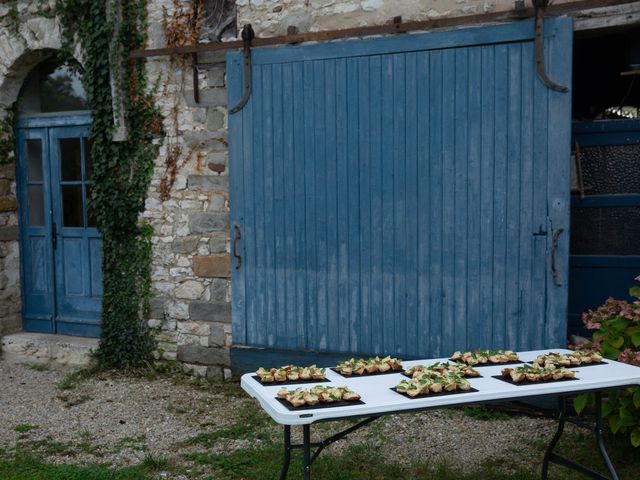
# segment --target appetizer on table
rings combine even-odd
[[[598,352],[591,352],[584,350],[577,350],[570,353],[564,354],[553,352],[544,355],[540,355],[533,360],[532,364],[545,368],[570,367],[580,366],[586,364],[599,363],[603,363],[603,356]]]
[[[292,365],[288,365],[278,368],[273,368],[269,369],[259,368],[256,373],[262,383],[268,383],[307,380],[326,380],[325,371],[326,369],[317,367],[313,365],[309,367],[301,367]]]
[[[515,383],[520,383],[525,381],[534,382],[541,382],[562,380],[575,378],[575,372],[562,367],[544,368],[537,365],[526,365],[516,368],[506,368],[502,370],[502,376],[509,379]]]
[[[420,374],[414,374],[411,380],[403,380],[394,388],[398,393],[402,393],[411,397],[448,392],[462,391],[467,391],[471,389],[469,381],[459,374],[451,372],[446,372],[442,373],[431,371],[431,372]]]
[[[406,372],[407,376],[412,377],[423,374],[431,375],[435,373],[441,374],[449,372],[451,373],[458,374],[464,377],[477,377],[481,376],[480,373],[471,366],[467,364],[458,362],[453,364],[448,362],[438,362],[428,366],[420,365],[413,366],[407,369]]]
[[[495,364],[500,364],[519,361],[518,353],[508,350],[481,350],[479,349],[472,352],[463,352],[457,351],[452,355],[450,359],[457,362],[462,362],[472,366],[476,365]]]
[[[361,396],[357,393],[350,390],[346,387],[332,387],[316,386],[307,390],[300,388],[293,390],[282,389],[277,392],[277,397],[286,401],[294,407],[311,406],[321,403],[327,404],[342,401],[355,401],[360,400]]]
[[[381,358],[377,356],[367,359],[352,359],[339,363],[335,368],[336,371],[346,376],[382,373],[393,371],[402,371],[403,369],[400,359],[388,357]]]

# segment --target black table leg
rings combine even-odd
[[[303,448],[304,470],[304,480],[311,480],[311,450],[310,431],[310,427],[307,423],[307,425],[303,425]]]
[[[291,455],[291,427],[288,425],[284,425],[284,456],[283,463],[281,471],[280,480],[286,480],[289,468]]]
[[[612,480],[619,480],[619,478],[605,448],[603,436],[602,400],[600,392],[596,392],[595,397],[596,423],[595,429],[596,439],[599,451],[604,460]]]
[[[542,468],[542,474],[541,476],[542,480],[548,480],[548,472],[549,464],[553,455],[553,451],[563,433],[565,424],[565,397],[558,397],[558,427],[554,435],[545,452]]]
[[[562,435],[566,421],[569,421],[577,425],[588,429],[595,433],[597,446],[610,474],[610,480],[619,480],[619,478],[605,448],[603,437],[602,396],[601,392],[595,392],[595,411],[596,421],[595,425],[576,419],[566,417],[565,397],[559,397],[558,423],[557,431],[548,446],[544,457],[541,476],[542,480],[547,480],[549,464],[552,462],[578,472],[589,478],[596,480],[609,480],[608,478],[581,465],[555,453],[553,451]]]

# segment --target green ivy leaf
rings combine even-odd
[[[620,353],[620,350],[611,347],[607,345],[606,345],[602,347],[602,352],[605,357],[616,361]]]
[[[634,393],[633,396],[633,403],[635,407],[636,408],[640,409],[640,388],[636,388]]]
[[[582,412],[586,407],[589,399],[589,395],[587,394],[580,394],[575,398],[573,403],[575,411],[579,414],[583,413]]]
[[[624,344],[624,336],[620,335],[606,341],[615,349],[620,349]]]
[[[640,428],[635,428],[631,433],[630,437],[632,446],[635,447],[640,447]]]
[[[617,433],[621,426],[620,423],[620,417],[617,415],[613,415],[609,417],[609,425],[613,433]]]
[[[634,286],[629,289],[629,295],[634,297],[640,299],[640,286]]]
[[[631,340],[632,344],[636,347],[639,347],[640,345],[640,332],[636,332],[631,335]]]

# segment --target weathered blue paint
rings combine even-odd
[[[629,287],[633,285],[640,269],[640,256],[634,255],[619,256],[615,255],[570,255],[569,321],[569,330],[573,333],[587,333],[583,326],[581,318],[582,313],[588,310],[597,308],[609,297],[620,299],[633,300],[628,293]],[[601,120],[597,121],[574,122],[572,126],[573,141],[584,147],[627,145],[640,144],[640,120]],[[640,207],[640,194],[636,193],[627,194],[589,195],[584,198],[574,195],[571,199],[571,208],[609,208]],[[638,175],[639,169],[634,172],[625,172],[626,175]]]
[[[231,220],[242,228],[242,268],[233,270],[233,334],[236,345],[323,352],[385,353],[407,356],[444,356],[459,348],[498,347],[529,349],[565,343],[566,325],[569,189],[570,95],[549,91],[535,75],[531,21],[501,26],[369,40],[256,50],[252,54],[252,96],[244,110],[229,117],[230,140]],[[547,69],[554,80],[570,86],[572,30],[570,18],[546,21]],[[228,54],[229,105],[237,101],[242,93],[242,55]],[[556,254],[560,285],[555,285],[549,272],[551,233],[563,227]]]
[[[572,126],[573,140],[583,147],[610,145],[635,145],[640,144],[640,121],[636,120],[599,120],[597,121],[587,121],[573,122]]]
[[[21,207],[20,212],[23,294],[23,324],[25,330],[43,332],[88,336],[99,336],[102,292],[102,277],[101,270],[102,256],[100,236],[96,228],[64,226],[60,148],[59,143],[62,138],[88,138],[90,117],[77,115],[61,117],[40,117],[20,119],[17,130],[18,154],[18,195]],[[34,183],[29,181],[25,145],[26,139],[37,139],[43,142],[42,168],[43,172],[42,182],[44,202],[44,225],[35,227],[29,225],[29,213],[30,207],[27,185]],[[83,202],[86,206],[86,161],[87,153],[85,143],[80,141],[82,180],[64,184],[82,187]],[[84,224],[88,226],[88,211],[82,211]],[[56,224],[56,240],[54,249],[53,228]]]

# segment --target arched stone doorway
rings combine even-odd
[[[8,193],[14,195],[14,203],[18,208],[5,223],[12,228],[0,232],[0,254],[5,253],[2,259],[3,274],[7,279],[3,296],[10,299],[4,311],[0,311],[0,325],[6,332],[19,330],[99,337],[102,288],[101,259],[101,239],[87,207],[92,172],[89,138],[90,116],[78,66],[60,61],[52,49],[24,53],[0,81],[2,92],[0,116],[13,111],[15,131],[15,159],[0,171],[10,185]]]

